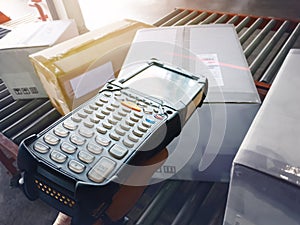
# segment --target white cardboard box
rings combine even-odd
[[[234,160],[224,222],[225,225],[239,224],[248,225],[272,225],[276,224],[293,225],[299,225],[300,217],[299,209],[300,207],[300,154],[299,150],[300,142],[300,97],[299,93],[300,81],[299,71],[300,49],[291,49],[280,69],[271,87],[241,146]]]
[[[48,97],[39,79],[36,74],[28,56],[31,54],[69,39],[79,35],[77,29],[75,22],[72,20],[56,20],[58,21],[36,22],[30,23],[18,26],[5,36],[4,38],[0,39],[0,76],[4,82],[14,99],[19,99],[42,98]]]
[[[173,141],[168,147],[169,157],[159,171],[155,174],[155,178],[170,178],[184,180],[229,181],[230,170],[232,161],[260,105],[260,100],[250,71],[235,30],[232,25],[217,24],[219,25],[205,25],[153,28],[145,30],[141,30],[137,33],[126,58],[119,76],[123,76],[129,71],[138,66],[140,62],[155,58],[181,67],[197,74],[202,74],[208,77],[208,95],[202,107],[193,115],[185,126],[180,136]]]

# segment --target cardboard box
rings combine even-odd
[[[56,20],[58,21],[37,22],[20,25],[13,30],[0,40],[0,76],[14,99],[44,98],[48,97],[39,79],[36,75],[33,67],[28,57],[31,54],[59,43],[74,37],[78,35],[77,27],[73,20]]]
[[[139,31],[136,36],[124,63],[120,76],[125,76],[128,71],[133,70],[140,62],[155,58],[181,67],[196,74],[202,74],[208,77],[208,95],[202,107],[197,110],[185,126],[180,136],[173,141],[168,147],[170,156],[159,171],[155,174],[156,178],[164,179],[168,178],[184,180],[229,181],[230,170],[233,159],[260,105],[260,100],[250,71],[235,30],[232,25],[217,24],[213,25],[205,25],[153,28]]]
[[[299,137],[300,131],[300,108],[299,104],[300,100],[299,90],[300,84],[299,70],[300,50],[292,49],[287,56],[280,69],[271,87],[241,146],[234,160],[226,210],[224,224],[267,225],[279,224],[290,225],[298,225],[300,220],[299,207],[300,209],[300,155],[299,151],[300,141]]]
[[[116,77],[122,65],[130,45],[137,30],[143,28],[152,26],[132,20],[123,20],[89,32],[60,44],[34,54],[29,56],[43,85],[52,103],[61,114],[66,114],[95,95],[102,86],[110,79]]]

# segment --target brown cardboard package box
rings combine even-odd
[[[137,30],[153,26],[132,20],[123,20],[109,25],[89,32],[42,51],[33,54],[29,56],[33,64],[37,74],[41,81],[53,105],[63,116],[95,95],[104,83],[108,80],[117,76],[125,58],[128,50]]]

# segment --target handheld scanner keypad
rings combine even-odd
[[[96,97],[83,107],[72,113],[66,118],[50,129],[42,135],[28,147],[30,151],[40,159],[48,162],[55,168],[68,174],[72,177],[85,182],[101,183],[105,180],[110,178],[113,173],[119,168],[121,164],[126,162],[148,136],[155,131],[155,129],[165,122],[167,118],[161,106],[154,102],[141,96],[134,94],[127,90],[106,90],[99,93]],[[109,88],[117,88],[112,85],[108,85]]]

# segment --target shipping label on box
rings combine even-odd
[[[233,159],[260,105],[260,100],[250,71],[237,35],[233,25],[215,24],[213,25],[205,25],[151,28],[138,31],[130,48],[119,76],[125,76],[128,72],[138,67],[139,63],[154,58],[183,68],[194,73],[203,75],[208,78],[208,94],[202,107],[198,109],[186,124],[181,134],[168,146],[169,156],[160,170],[155,174],[155,178],[165,179],[170,178],[184,180],[225,181],[229,180],[231,165]]]

